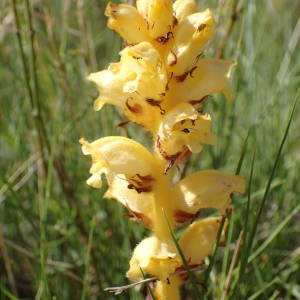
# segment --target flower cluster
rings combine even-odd
[[[96,188],[101,188],[103,173],[109,187],[104,197],[115,199],[126,207],[133,219],[141,222],[151,230],[152,234],[139,243],[134,250],[127,276],[132,281],[140,280],[145,273],[157,278],[155,292],[158,299],[179,299],[179,288],[184,279],[174,273],[183,268],[183,263],[169,231],[186,225],[178,241],[180,248],[190,266],[201,265],[205,257],[211,253],[219,228],[221,217],[230,207],[232,192],[244,192],[244,178],[215,170],[200,171],[174,183],[172,179],[173,170],[192,153],[200,152],[203,144],[214,144],[216,139],[211,130],[211,116],[203,111],[203,102],[213,93],[223,93],[229,100],[231,92],[229,81],[232,63],[221,60],[203,58],[201,54],[205,45],[213,37],[215,21],[209,9],[197,13],[194,0],[145,0],[137,0],[136,6],[108,3],[105,13],[108,18],[108,26],[118,32],[126,42],[126,46],[120,53],[120,61],[109,65],[108,69],[90,74],[88,79],[96,84],[99,90],[99,95],[94,104],[94,109],[99,110],[107,103],[119,107],[128,120],[137,124],[153,134],[153,152],[148,151],[144,146],[129,138],[112,136],[101,138],[91,143],[81,139],[83,154],[92,156],[91,176],[86,183]],[[219,216],[198,220],[198,212],[204,208],[214,208],[219,211]]]

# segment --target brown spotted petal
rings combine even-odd
[[[167,83],[167,75],[159,53],[150,43],[146,42],[142,42],[134,46],[128,47],[121,51],[121,61],[123,73],[126,77],[126,72],[134,74],[130,80],[124,85],[123,91],[128,93],[132,93],[136,92],[146,98],[151,98],[156,99],[165,91],[165,87]]]
[[[222,93],[230,100],[232,91],[230,85],[229,81],[231,76],[232,68],[234,64],[230,62],[225,61],[216,59],[199,59],[198,63],[191,69],[187,72],[173,78],[174,82],[169,89],[172,89],[172,95],[176,96],[177,101],[181,102],[185,101],[189,102],[197,99],[201,99],[208,95],[216,93]]]
[[[169,70],[177,76],[186,72],[195,66],[197,62],[198,57],[203,49],[204,45],[213,37],[214,33],[214,29],[213,27],[215,22],[212,13],[208,8],[207,10],[189,15],[184,18],[179,22],[174,34],[174,39],[168,59]]]
[[[161,172],[157,162],[149,151],[140,144],[130,139],[123,137],[105,137],[89,143],[81,138],[82,150],[85,155],[91,155],[92,159],[92,165],[90,169],[91,176],[86,183],[97,188],[101,188],[102,184],[102,173],[106,177],[108,185],[108,190],[105,195],[108,198],[114,198],[128,208],[130,216],[144,223],[150,227],[152,226],[153,216],[154,190],[160,185],[157,178]]]
[[[136,5],[137,5],[137,9],[141,15],[146,21],[149,34],[152,38],[157,40],[161,37],[165,37],[172,27],[173,21],[173,15],[172,0],[137,0]]]
[[[124,175],[115,175],[111,180],[111,182],[107,191],[105,194],[105,198],[111,198],[115,199],[125,206],[128,210],[128,215],[131,219],[142,223],[149,228],[153,227],[154,213],[154,193],[152,192],[154,187],[152,184],[154,184],[154,179],[151,183],[147,183],[147,188],[142,190],[142,187],[135,186],[131,183],[130,179]]]
[[[80,142],[82,145],[82,150],[85,155],[91,155],[92,159],[92,165],[90,169],[93,178],[97,178],[94,176],[98,176],[99,181],[98,185],[101,186],[101,175],[105,174],[108,180],[108,184],[110,184],[112,179],[116,176],[123,174],[127,179],[137,177],[135,176],[140,176],[141,178],[149,176],[153,174],[157,174],[158,170],[157,162],[148,150],[140,144],[130,139],[123,137],[110,136],[102,138],[90,143],[81,138]],[[152,181],[154,181],[153,177]]]

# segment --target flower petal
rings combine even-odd
[[[135,7],[125,4],[116,4],[109,2],[107,6],[105,11],[105,15],[109,17],[108,23],[108,27],[115,30],[117,32],[130,44],[137,43],[144,41],[150,40],[147,30],[147,25],[145,21],[142,17],[138,12]]]
[[[170,89],[173,93],[174,97],[177,96],[177,101],[181,102],[186,101],[193,101],[201,99],[208,95],[215,93],[223,93],[229,100],[231,95],[231,89],[229,83],[229,77],[230,79],[233,64],[231,62],[215,59],[200,59],[195,67],[193,67],[190,71],[183,74],[179,76],[175,76],[173,80],[175,81]]]
[[[174,186],[175,202],[176,202],[175,219],[180,222],[185,212],[187,219],[189,213],[192,219],[192,214],[196,214],[201,208],[215,208],[219,210],[223,213],[230,207],[231,198],[230,197],[233,192],[238,192],[243,193],[245,189],[245,180],[243,176],[237,176],[214,170],[206,170],[204,171],[200,171],[185,178],[179,182]],[[181,221],[188,221],[186,218]]]
[[[178,256],[177,256],[175,247],[172,242],[168,243],[165,240],[164,242],[160,240],[155,236],[153,236],[145,239],[137,245],[133,253],[133,255],[130,261],[130,268],[127,273],[127,277],[132,281],[137,281],[143,278],[141,270],[145,273],[150,275],[155,276],[160,280],[166,279],[170,274],[174,272],[177,267],[180,266],[181,262]]]
[[[174,11],[176,19],[177,17],[178,22],[180,22],[186,17],[191,14],[195,13],[197,10],[197,6],[195,1],[193,0],[176,0],[173,5],[173,9]]]
[[[114,198],[123,204],[129,211],[132,218],[143,223],[148,227],[152,227],[154,215],[154,192],[159,186],[160,180],[158,180],[160,172],[156,161],[146,148],[134,141],[124,137],[105,137],[90,143],[82,139],[81,140],[83,154],[92,156],[92,165],[90,169],[91,176],[86,182],[94,188],[101,188],[102,184],[101,175],[105,174],[107,181],[109,187],[105,195],[106,198]]]
[[[147,20],[147,23],[150,36],[154,39],[159,39],[157,38],[166,36],[172,26],[173,20],[173,15],[172,0],[137,0],[136,4],[139,12],[143,18]]]
[[[105,198],[114,198],[122,204],[127,208],[129,212],[128,216],[132,219],[136,221],[141,222],[149,228],[153,228],[154,213],[154,194],[152,191],[148,191],[142,192],[142,187],[134,187],[134,185],[130,183],[130,179],[123,175],[113,176],[109,188],[105,194]],[[153,182],[148,182],[146,187],[150,188],[152,183]]]
[[[106,102],[107,103],[118,106],[122,106],[128,96],[122,92],[122,88],[127,81],[127,79],[124,75],[123,77],[119,75],[120,69],[120,65],[117,63],[112,63],[107,70],[103,70],[98,72],[92,73],[88,76],[88,80],[94,82],[97,86],[100,93],[99,97],[95,100],[94,105],[94,110],[100,110]]]
[[[171,49],[170,53],[168,57],[168,64],[170,68],[170,72],[173,72],[174,75],[178,75],[183,74],[192,68],[196,64],[198,57],[202,50],[205,44],[211,39],[214,34],[213,26],[215,22],[212,15],[211,11],[208,9],[204,11],[192,14],[188,16],[179,23],[175,31],[174,38],[174,42]]]
[[[205,257],[211,254],[217,235],[222,217],[216,217],[212,218],[207,218],[203,220],[195,222],[188,226],[181,237],[179,241],[179,245],[182,251],[190,265],[195,265],[202,264]],[[223,233],[226,231],[224,229]]]
[[[140,176],[146,176],[150,174],[156,174],[158,171],[156,161],[147,149],[138,143],[130,139],[123,137],[118,137],[111,136],[107,137],[101,138],[91,143],[89,143],[83,139],[79,140],[82,145],[82,150],[85,155],[92,155],[92,165],[90,171],[92,175],[92,181],[94,182],[95,174],[100,175],[104,173],[108,178],[108,180],[112,179],[117,174],[125,174],[127,178],[132,178],[138,174]],[[100,186],[99,181],[96,185]],[[96,178],[100,180],[100,176]]]
[[[134,76],[125,86],[123,90],[126,92],[131,93],[136,92],[142,95],[146,98],[151,98],[156,99],[165,91],[165,87],[167,83],[167,75],[159,53],[149,42],[143,42],[131,47],[126,47],[121,53],[121,60],[122,68],[125,72],[129,72],[134,74]]]

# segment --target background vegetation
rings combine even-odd
[[[0,86],[1,103],[0,116],[0,299],[142,299],[146,288],[131,289],[118,296],[102,291],[106,287],[127,284],[125,275],[132,249],[147,234],[143,228],[124,217],[125,210],[115,202],[101,199],[105,189],[100,192],[85,185],[90,163],[82,154],[78,142],[80,136],[90,140],[109,135],[134,135],[147,145],[149,139],[132,125],[120,129],[116,125],[125,120],[114,108],[107,106],[100,112],[93,112],[92,103],[97,95],[96,88],[85,80],[88,73],[107,67],[108,62],[117,60],[121,42],[115,33],[105,28],[106,20],[103,13],[107,0],[1,0],[0,5]],[[300,299],[300,232],[299,228],[300,122],[298,104],[291,121],[290,116],[295,100],[299,98],[300,66],[299,38],[300,34],[300,2],[292,0],[203,0],[198,2],[201,10],[209,6],[215,13],[218,21],[217,34],[205,53],[209,57],[217,56],[238,62],[234,77],[235,101],[228,104],[220,95],[215,96],[205,109],[213,114],[215,132],[218,137],[217,146],[205,148],[201,155],[193,156],[186,168],[188,173],[201,168],[215,168],[243,174],[248,178],[248,193],[234,198],[234,207],[226,245],[218,248],[215,255],[206,261],[209,270],[198,273],[200,299]],[[285,134],[290,119],[289,134]],[[188,283],[184,293],[187,300]]]

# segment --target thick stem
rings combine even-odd
[[[155,288],[155,296],[160,300],[166,300],[170,299],[175,300],[180,300],[180,289],[179,289],[182,282],[179,276],[173,276],[168,279],[169,280],[162,281],[158,281]]]
[[[174,227],[173,208],[173,199],[171,199],[170,182],[170,177],[168,174],[164,174],[163,169],[163,165],[162,165],[160,173],[161,175],[158,176],[157,185],[155,188],[155,195],[154,199],[155,215],[154,226],[153,230],[155,234],[159,239],[168,243],[172,240],[170,232]],[[161,162],[159,158],[157,159]]]

